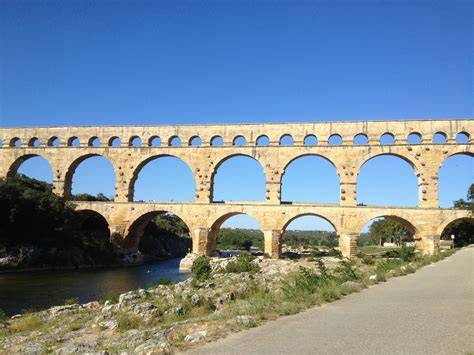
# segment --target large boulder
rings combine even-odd
[[[192,266],[194,262],[199,256],[198,254],[192,253],[188,253],[180,262],[179,270],[191,270]]]

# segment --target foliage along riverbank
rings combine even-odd
[[[66,269],[92,267],[103,267],[132,264],[154,260],[184,256],[191,247],[191,238],[180,238],[183,229],[179,221],[165,215],[159,216],[147,226],[142,242],[149,254],[130,253],[115,246],[111,242],[107,223],[100,215],[76,211],[73,206],[52,192],[51,185],[22,175],[18,175],[13,179],[0,180],[0,270],[33,270]],[[83,194],[75,198],[91,200],[107,200],[104,195],[92,196]]]
[[[128,292],[104,302],[92,302],[86,305],[72,304],[54,307],[43,312],[22,314],[11,319],[3,318],[4,327],[0,332],[0,353],[39,353],[43,352],[66,353],[78,353],[104,351],[111,353],[126,352],[139,354],[160,353],[169,353],[222,337],[229,333],[256,326],[283,315],[293,314],[313,306],[334,301],[348,294],[359,291],[373,284],[385,281],[391,277],[406,275],[421,267],[440,260],[455,252],[450,250],[434,256],[416,256],[412,248],[404,248],[393,258],[386,259],[364,256],[354,260],[343,259],[339,257],[313,258],[294,260],[274,260],[243,255],[226,259],[198,257],[193,263],[192,278],[177,284],[164,284],[145,289]]]

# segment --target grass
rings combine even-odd
[[[389,247],[371,246],[360,246],[359,248],[358,246],[358,251],[363,254],[371,255],[376,254],[380,254],[386,252],[386,251],[395,250],[399,249],[399,247]]]
[[[16,319],[10,324],[8,329],[12,332],[15,333],[31,331],[39,329],[42,325],[43,322],[41,320],[37,315],[33,314],[26,314],[21,317],[17,319]]]

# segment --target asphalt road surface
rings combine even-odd
[[[190,350],[188,354],[465,354],[474,353],[474,246],[459,251],[454,255],[442,261],[425,267],[410,275],[391,279],[387,282],[348,296],[333,303],[311,309],[299,314],[283,317],[259,327],[233,334],[224,339]]]

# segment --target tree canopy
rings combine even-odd
[[[409,241],[411,238],[411,234],[409,230],[400,222],[391,218],[384,217],[383,219],[373,222],[369,229],[369,233],[373,243],[383,246],[385,242],[389,240],[394,242],[395,244],[399,245],[403,242]]]

